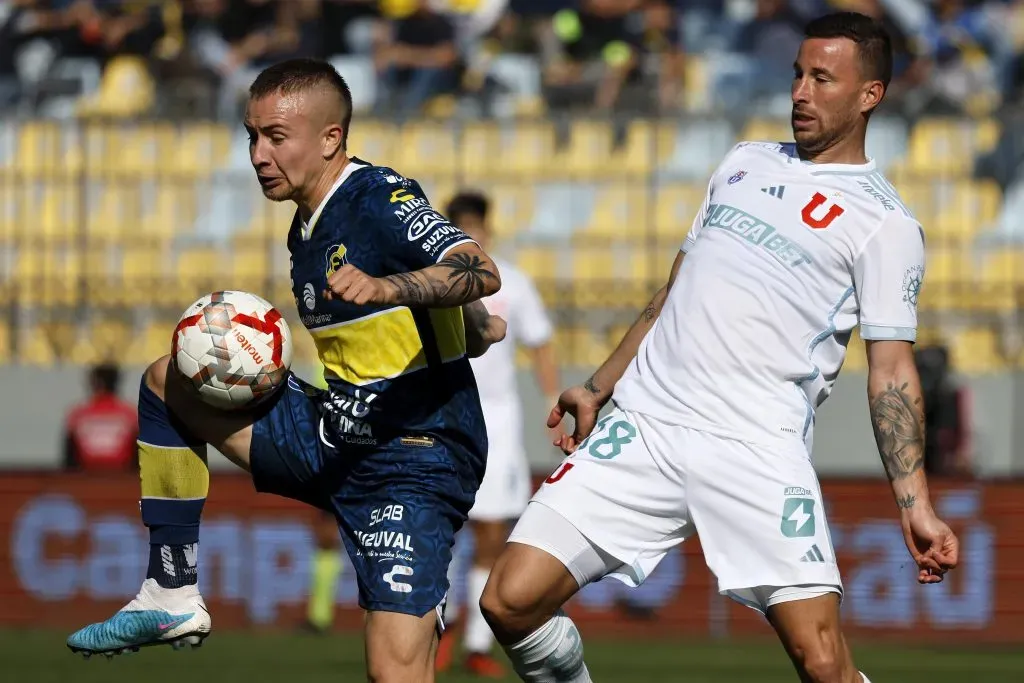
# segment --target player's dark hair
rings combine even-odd
[[[342,101],[343,108],[341,124],[343,133],[342,142],[343,149],[347,149],[347,140],[351,122],[353,106],[351,92],[347,83],[332,65],[326,61],[308,58],[298,58],[284,61],[266,68],[259,74],[250,87],[249,94],[251,99],[258,99],[274,94],[287,95],[319,88],[325,88],[334,91]]]
[[[446,214],[448,218],[457,221],[457,217],[468,215],[472,215],[477,217],[482,220],[486,219],[489,209],[489,201],[483,193],[476,191],[462,191],[455,195],[448,203],[446,209]]]
[[[120,379],[120,372],[117,366],[110,364],[102,364],[93,368],[91,372],[91,381],[94,388],[107,393],[116,393],[117,391]]]
[[[889,33],[879,21],[858,12],[837,12],[822,16],[809,22],[805,27],[804,33],[806,38],[846,38],[854,42],[857,46],[863,74],[868,80],[880,80],[887,90],[891,80],[893,69],[893,56],[892,41]]]

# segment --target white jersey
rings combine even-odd
[[[485,404],[497,401],[518,400],[515,370],[515,356],[517,343],[529,347],[537,347],[549,341],[553,333],[552,326],[536,288],[527,276],[511,264],[501,259],[494,258],[501,275],[502,287],[497,293],[481,300],[490,314],[499,316],[507,322],[506,339],[493,345],[480,357],[471,359],[471,365],[476,377],[481,400]]]
[[[811,446],[815,408],[827,398],[843,362],[850,333],[857,324],[865,340],[916,340],[917,297],[924,273],[924,246],[921,226],[871,160],[863,165],[805,163],[798,158],[793,144],[747,142],[733,148],[711,178],[703,206],[681,248],[687,255],[658,320],[644,339],[635,358],[613,392],[618,406],[663,421],[753,443]]]

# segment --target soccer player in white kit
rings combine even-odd
[[[491,655],[494,635],[479,610],[479,601],[490,571],[508,536],[510,522],[518,518],[526,507],[533,489],[523,439],[523,424],[520,398],[516,381],[515,356],[517,344],[528,349],[537,384],[544,396],[554,402],[558,397],[559,378],[552,341],[553,328],[538,291],[527,275],[510,263],[499,259],[503,285],[499,293],[481,300],[489,312],[507,321],[506,338],[471,363],[477,382],[489,441],[486,471],[468,520],[474,536],[473,564],[467,575],[465,624],[463,642],[467,655],[465,663],[467,671],[486,677],[503,677],[505,668]],[[490,244],[489,201],[482,193],[465,190],[453,197],[447,205],[446,217],[480,245]],[[436,662],[438,670],[445,670],[453,658],[454,639],[449,637],[441,641]],[[450,629],[459,619],[459,606],[450,596],[445,614]],[[455,566],[454,561],[449,569],[450,576]]]
[[[609,574],[633,585],[644,580],[668,551],[696,533],[721,592],[763,613],[777,632],[803,682],[858,683],[868,680],[856,669],[840,628],[841,583],[816,475],[810,457],[815,408],[827,397],[841,366],[849,336],[856,325],[867,344],[869,408],[878,448],[893,490],[904,534],[922,583],[937,583],[958,560],[958,540],[932,509],[923,468],[923,405],[913,354],[917,296],[925,267],[922,228],[864,152],[867,118],[883,98],[892,70],[891,41],[882,26],[860,13],[836,13],[810,22],[794,65],[792,121],[795,143],[743,143],[735,146],[712,176],[704,203],[673,265],[671,277],[602,367],[585,384],[563,392],[548,421],[555,426],[567,412],[575,417],[575,431],[558,442],[569,456],[536,493],[495,566],[480,605],[523,681],[589,681],[578,630],[560,608],[580,587]],[[598,421],[598,412],[611,397],[615,408]]]

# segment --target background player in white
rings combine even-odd
[[[794,66],[792,122],[795,144],[745,143],[732,150],[712,177],[705,202],[673,266],[672,275],[612,355],[590,380],[563,393],[548,422],[554,426],[567,412],[575,417],[575,433],[558,441],[570,456],[533,497],[495,566],[480,604],[522,679],[529,681],[589,681],[577,629],[559,608],[584,584],[610,574],[630,584],[642,581],[670,549],[697,532],[720,591],[766,614],[804,682],[859,683],[867,680],[856,669],[840,628],[841,583],[810,455],[814,410],[827,396],[842,363],[849,335],[856,325],[867,342],[869,408],[878,448],[893,490],[904,534],[921,583],[937,583],[958,560],[958,540],[932,510],[923,468],[923,421],[920,384],[912,353],[924,254],[921,228],[865,154],[866,125],[891,79],[892,57],[889,37],[876,22],[860,14],[841,12],[810,22]],[[595,425],[599,411],[611,397],[616,407]]]
[[[490,313],[502,317],[507,323],[506,340],[492,346],[487,353],[471,361],[478,385],[489,441],[486,472],[468,520],[475,539],[472,566],[467,575],[465,628],[463,643],[467,652],[466,667],[470,672],[489,677],[502,677],[504,667],[490,655],[494,636],[479,609],[479,601],[491,568],[508,538],[509,522],[519,517],[528,503],[532,490],[529,465],[524,448],[521,403],[516,381],[515,358],[517,344],[528,349],[538,387],[552,403],[557,400],[559,381],[552,339],[553,329],[540,296],[531,280],[511,263],[497,259],[504,284],[498,293],[482,300]],[[446,217],[485,249],[490,244],[489,201],[481,192],[465,191],[454,196],[447,205]],[[448,633],[441,643],[437,659],[438,669],[445,669],[452,662],[455,639]],[[445,614],[449,632],[459,616],[459,606],[450,592]],[[452,563],[449,574],[457,567]]]

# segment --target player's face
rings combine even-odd
[[[306,189],[315,183],[323,165],[320,129],[311,122],[305,95],[298,93],[286,95],[274,94],[248,102],[244,126],[249,134],[250,159],[264,195],[273,201],[298,200]]]
[[[795,63],[791,94],[793,103],[791,120],[795,140],[801,149],[810,152],[819,152],[829,148],[856,130],[862,115],[877,103],[866,96],[873,82],[865,82],[861,69],[857,46],[853,41],[843,38],[808,38],[803,41]]]

